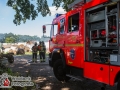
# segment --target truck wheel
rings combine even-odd
[[[60,81],[62,81],[67,82],[70,78],[71,77],[67,77],[64,69],[63,70],[63,65],[62,60],[58,60],[54,63],[53,70],[54,74],[56,78]]]
[[[101,87],[101,90],[105,90],[105,87]]]
[[[117,90],[120,90],[120,77],[117,84]]]
[[[15,62],[14,61],[14,59],[13,55],[10,55],[6,58],[8,58],[8,62],[11,63]]]

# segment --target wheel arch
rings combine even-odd
[[[120,71],[118,71],[118,73],[116,75],[114,82],[115,83],[119,80],[120,76]]]
[[[63,50],[59,48],[55,49],[54,49],[52,53],[52,58],[51,56],[52,60],[52,65],[54,65],[55,61],[61,59],[64,65],[65,65],[65,54],[64,50]]]

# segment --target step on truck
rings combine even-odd
[[[73,78],[81,80],[88,79],[94,80],[103,84],[104,87],[100,88],[105,90],[105,86],[108,85],[113,86],[117,84],[117,90],[120,90],[120,37],[120,0],[75,0],[74,2],[67,6],[71,10],[65,14],[56,14],[56,17],[53,19],[52,24],[43,25],[43,34],[44,34],[49,30],[46,30],[47,25],[51,25],[49,47],[50,54],[49,55],[49,65],[54,68],[53,69],[54,74],[56,78],[60,81],[67,81]]]

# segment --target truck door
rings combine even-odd
[[[60,19],[58,23],[60,23],[58,25],[59,27],[58,32],[56,37],[57,39],[57,44],[58,48],[64,48],[65,46],[65,35],[66,37],[65,32],[65,18],[64,17]]]
[[[80,21],[81,21],[80,16],[80,14],[81,16],[80,11],[74,11],[76,12],[71,12],[67,14],[67,22],[66,20],[67,24],[67,28],[66,43],[65,45],[67,49],[67,64],[70,66],[72,66],[80,68],[81,66],[81,62],[83,59],[83,55],[82,57],[83,50],[81,50],[83,46],[83,44],[80,39],[83,37],[79,35],[81,35],[81,31],[80,24],[81,26]]]

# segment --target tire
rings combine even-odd
[[[56,78],[60,81],[66,82],[70,80],[70,77],[67,77],[66,74],[65,70],[63,69],[63,65],[62,60],[58,60],[54,63],[53,67],[53,71]]]
[[[120,77],[117,84],[117,90],[120,90]]]
[[[15,62],[14,61],[14,59],[13,55],[10,55],[6,58],[8,58],[8,62],[11,63]]]
[[[105,87],[101,87],[101,90],[105,90]]]

